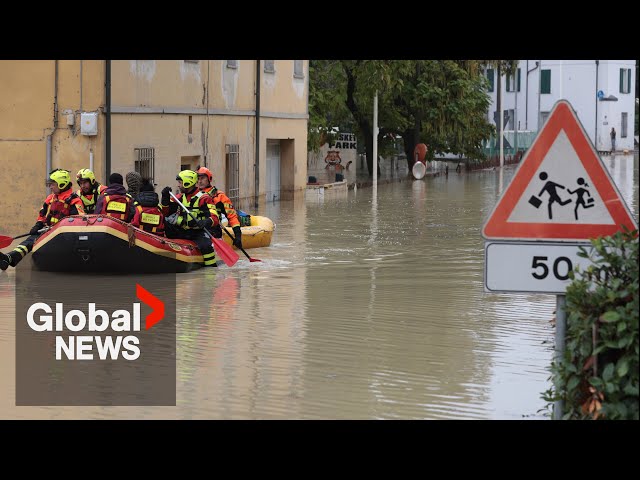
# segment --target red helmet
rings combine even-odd
[[[197,170],[198,177],[199,176],[207,175],[206,176],[208,177],[210,184],[212,181],[212,173],[209,169],[205,167],[202,167]]]

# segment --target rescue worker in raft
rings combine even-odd
[[[202,167],[197,170],[198,176],[198,186],[201,191],[207,193],[212,197],[220,218],[223,213],[227,217],[229,226],[233,228],[234,238],[233,244],[240,249],[242,248],[242,236],[240,222],[236,211],[231,201],[227,195],[212,185],[212,173],[207,167]]]
[[[101,185],[96,179],[92,170],[84,168],[78,171],[76,175],[77,183],[81,188],[75,192],[79,196],[83,203],[85,213],[90,214],[94,213],[98,196],[108,188],[104,185]]]
[[[176,178],[180,192],[177,197],[197,220],[195,220],[182,209],[169,195],[171,188],[167,186],[162,190],[161,201],[162,210],[165,216],[165,233],[168,238],[178,238],[191,240],[196,243],[202,254],[205,266],[217,267],[215,254],[211,240],[203,229],[209,230],[217,238],[221,238],[222,234],[218,214],[212,197],[204,192],[199,191],[197,185],[198,177],[196,172],[191,170],[184,170],[179,172]]]
[[[134,202],[135,213],[131,223],[135,227],[139,228],[147,232],[160,236],[165,236],[165,227],[164,216],[159,204],[159,198],[157,194],[154,190],[154,186],[147,178],[142,179],[140,188]]]
[[[52,193],[47,196],[39,213],[36,224],[31,228],[29,237],[15,248],[8,254],[0,253],[0,269],[5,270],[10,266],[16,267],[19,262],[31,251],[36,240],[43,233],[37,233],[46,226],[53,226],[64,218],[71,215],[85,215],[82,201],[72,189],[72,183],[69,171],[61,169],[55,169],[50,174],[47,183]]]
[[[98,198],[94,213],[106,215],[123,221],[127,223],[131,221],[135,213],[134,204],[134,199],[127,193],[123,184],[123,178],[121,174],[117,173],[112,173],[109,178],[109,186]]]

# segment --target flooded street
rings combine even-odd
[[[263,261],[251,264],[243,255],[233,268],[205,269],[177,276],[177,407],[15,407],[14,271],[0,272],[0,418],[23,418],[336,419],[544,419],[542,393],[549,388],[549,367],[553,356],[555,295],[485,294],[483,286],[484,263],[482,225],[503,190],[512,179],[515,168],[504,168],[503,175],[493,170],[456,174],[454,165],[448,176],[428,177],[419,181],[407,180],[332,196],[299,195],[294,200],[263,204],[248,212],[270,217],[277,225],[271,247],[247,250],[250,255]],[[603,159],[636,220],[638,216],[638,154]],[[64,281],[56,288],[79,288]]]

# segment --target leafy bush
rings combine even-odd
[[[566,294],[566,343],[564,355],[560,362],[553,362],[551,369],[555,385],[542,395],[544,400],[552,402],[560,399],[564,401],[563,419],[639,419],[639,298],[638,231],[625,231],[611,236],[592,240],[593,250],[589,256],[583,247],[579,256],[591,258],[593,264],[582,273],[578,267],[571,275],[572,283],[568,286]]]

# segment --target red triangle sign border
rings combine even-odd
[[[621,197],[605,166],[591,143],[584,129],[568,101],[560,100],[554,106],[544,126],[523,158],[512,180],[496,204],[482,230],[482,236],[488,240],[521,240],[584,241],[601,236],[611,235],[621,230],[623,225],[634,231],[637,226],[624,201]],[[615,224],[571,223],[507,222],[509,218],[561,131],[564,131],[592,182],[592,186],[597,190]]]

